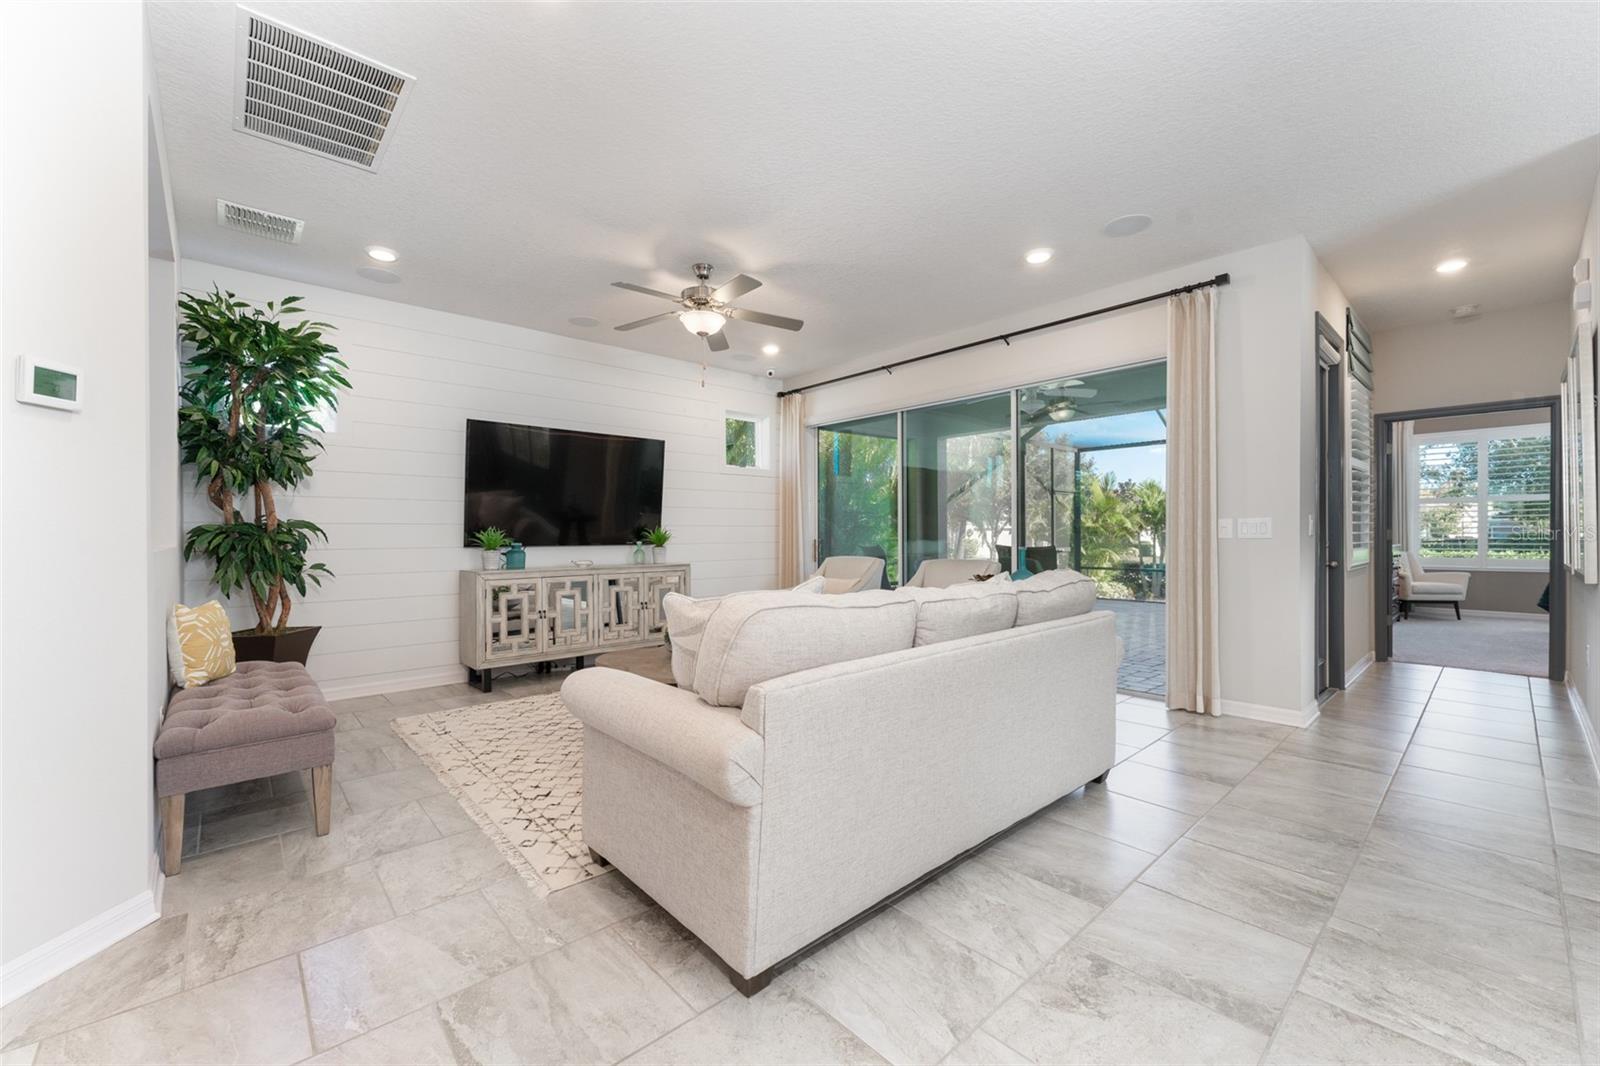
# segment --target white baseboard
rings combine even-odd
[[[104,912],[0,967],[0,1003],[9,1003],[156,920],[160,914],[153,892],[147,889],[134,897]]]
[[[363,678],[345,682],[335,681],[318,684],[324,695],[329,701],[355,698],[466,682],[466,668],[459,666],[451,666],[436,670],[396,677],[372,679]]]
[[[1347,669],[1344,680],[1347,687],[1365,673],[1367,669],[1375,663],[1375,653],[1370,652],[1365,655],[1352,667]]]
[[[1531,618],[1548,619],[1548,614],[1541,611],[1520,612],[1502,611],[1463,608],[1463,616],[1490,618],[1505,618],[1523,620]]]
[[[1316,719],[1319,713],[1319,707],[1314,699],[1307,707],[1298,710],[1233,700],[1221,699],[1218,703],[1223,714],[1300,728],[1307,726]]]
[[[1568,696],[1576,712],[1585,740],[1592,766],[1600,773],[1600,737],[1596,736],[1595,728],[1590,718],[1585,704],[1577,688],[1569,682],[1565,685]]]

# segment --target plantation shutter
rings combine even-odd
[[[1346,308],[1346,344],[1349,391],[1347,408],[1349,453],[1348,462],[1348,522],[1349,534],[1348,567],[1362,567],[1371,561],[1374,541],[1373,482],[1372,352],[1370,338],[1351,310]]]
[[[1487,553],[1489,558],[1499,560],[1538,560],[1547,558],[1549,547],[1550,440],[1547,432],[1542,434],[1491,437],[1486,441]]]
[[[1548,560],[1550,529],[1550,439],[1547,427],[1531,426],[1416,437],[1416,500],[1419,522],[1419,553],[1424,559],[1453,560],[1502,568],[1538,568]]]
[[[1350,380],[1349,427],[1349,521],[1350,541],[1349,566],[1354,567],[1365,565],[1370,561],[1373,541],[1372,445],[1373,441],[1371,402],[1372,396],[1370,388],[1353,375]]]

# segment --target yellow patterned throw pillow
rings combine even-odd
[[[175,684],[183,688],[197,686],[233,674],[236,668],[235,650],[232,642],[230,622],[221,604],[214,600],[197,607],[175,606],[169,618],[168,631],[168,653],[170,673]]]

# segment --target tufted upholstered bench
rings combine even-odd
[[[178,874],[181,862],[185,798],[189,792],[287,772],[310,769],[316,830],[318,836],[329,833],[336,718],[302,664],[249,661],[239,664],[234,674],[199,687],[181,690],[172,697],[154,744],[157,795],[160,799],[163,834],[163,870],[169,876]]]

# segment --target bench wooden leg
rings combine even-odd
[[[332,764],[312,768],[311,774],[312,797],[315,819],[316,836],[325,836],[330,832],[331,821]]]
[[[180,872],[183,847],[185,794],[159,797],[160,816],[162,829],[162,867],[164,875],[176,877]]]

